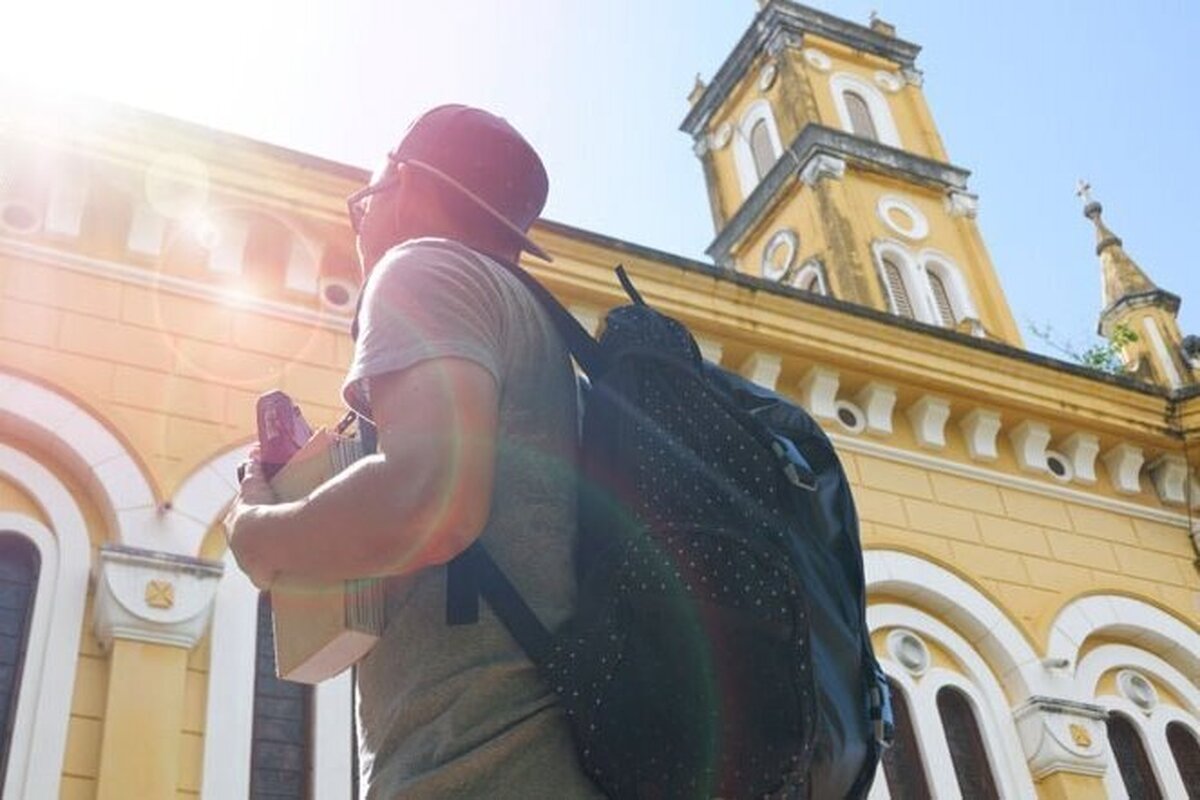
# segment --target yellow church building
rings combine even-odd
[[[702,263],[555,222],[541,221],[532,234],[556,260],[529,267],[593,331],[623,296],[611,269],[622,262],[648,301],[693,329],[707,358],[798,400],[830,433],[851,479],[862,524],[872,639],[897,696],[898,736],[872,789],[871,798],[1200,798],[1200,525],[1200,341],[1178,330],[1179,297],[1156,285],[1102,218],[1102,207],[1083,191],[1104,293],[1098,328],[1107,336],[1120,331],[1126,375],[1108,374],[1027,351],[980,233],[966,168],[950,163],[923,93],[917,47],[880,19],[859,25],[786,0],[766,1],[709,84],[697,82],[683,124],[706,179],[716,233]],[[129,109],[99,105],[63,109],[10,97],[0,140],[0,766],[4,798],[348,799],[354,795],[353,690],[348,673],[313,688],[274,679],[267,611],[226,550],[219,519],[235,492],[235,469],[253,438],[257,394],[281,387],[321,424],[340,418],[338,387],[352,350],[347,330],[360,283],[343,199],[367,180],[362,170]]]

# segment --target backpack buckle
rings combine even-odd
[[[881,749],[887,749],[891,747],[895,736],[895,723],[894,712],[891,700],[891,690],[886,677],[877,666],[875,672],[875,681],[870,691],[871,717],[873,723],[875,739]]]
[[[771,448],[774,453],[781,463],[781,468],[785,476],[792,485],[813,492],[816,488],[816,475],[806,460],[790,439],[774,433]]]

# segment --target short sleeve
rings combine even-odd
[[[342,389],[345,402],[356,411],[370,417],[368,379],[382,374],[406,369],[424,361],[447,357],[465,358],[487,369],[502,387],[503,302],[501,286],[492,266],[485,259],[464,246],[440,240],[417,240],[391,249],[375,268],[367,283],[359,314],[359,330],[353,360]]]

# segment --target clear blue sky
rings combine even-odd
[[[679,126],[696,72],[710,78],[754,16],[754,0],[475,0],[471,2],[218,0],[188,4],[127,0],[100,2],[27,1],[6,11],[0,38],[0,78],[107,98],[348,163],[370,167],[421,109],[444,101],[480,104],[509,117],[541,151],[553,180],[547,217],[698,259],[713,235],[699,166]],[[1126,248],[1159,285],[1184,297],[1180,318],[1185,332],[1200,333],[1200,259],[1192,250],[1198,212],[1200,119],[1200,5],[1183,1],[965,4],[924,0],[895,3],[823,0],[816,7],[864,23],[873,8],[896,25],[900,36],[921,45],[927,97],[953,162],[972,171],[971,186],[981,197],[980,224],[1028,347],[1046,350],[1026,329],[1026,321],[1050,325],[1081,348],[1091,342],[1100,299],[1092,230],[1073,192],[1077,178],[1087,177]]]

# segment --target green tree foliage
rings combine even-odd
[[[1138,340],[1140,336],[1126,323],[1120,323],[1115,326],[1110,337],[1081,350],[1070,341],[1059,338],[1053,328],[1048,324],[1040,326],[1030,322],[1028,326],[1032,334],[1052,349],[1074,362],[1091,369],[1108,374],[1119,375],[1128,375],[1130,371],[1121,355],[1122,349]]]

